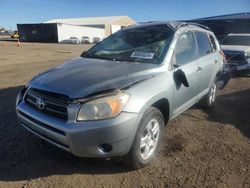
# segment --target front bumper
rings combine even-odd
[[[241,71],[250,70],[250,63],[243,64],[239,64],[235,65],[236,64],[231,64],[229,63],[230,68],[231,72],[236,72]]]
[[[29,106],[22,101],[19,103],[17,103],[16,107],[17,117],[20,124],[25,128],[34,134],[56,146],[65,150],[77,156],[84,157],[109,157],[122,156],[128,153],[131,147],[140,119],[142,115],[134,113],[123,112],[115,118],[104,120],[80,122],[72,121],[66,121],[55,118],[47,115]],[[103,144],[108,144],[112,148],[109,152],[105,152],[101,149]]]
[[[235,71],[249,70],[250,70],[250,63],[246,63],[248,64],[240,65],[236,66],[235,68],[236,70]]]

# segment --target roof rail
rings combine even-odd
[[[200,27],[207,30],[211,31],[212,30],[208,27],[204,25],[198,23],[192,22],[181,22],[177,27],[176,29],[180,29],[179,28],[191,25]]]
[[[193,22],[189,22],[186,24],[190,25],[197,26],[210,31],[212,30],[208,27],[204,25],[197,23]]]
[[[188,26],[188,23],[186,22],[180,22],[180,23],[177,27],[176,29],[178,29],[182,27]]]

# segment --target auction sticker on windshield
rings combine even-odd
[[[149,59],[153,59],[154,55],[154,53],[151,53],[145,52],[136,51],[132,53],[131,56],[132,58],[136,58]]]

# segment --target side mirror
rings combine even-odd
[[[177,85],[183,84],[185,87],[189,87],[189,84],[186,77],[185,73],[180,69],[179,69],[175,71],[174,74],[174,80],[176,81]]]

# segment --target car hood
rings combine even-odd
[[[130,85],[148,78],[152,77],[159,72],[158,65],[150,64],[122,62],[93,59],[83,58],[79,57],[81,58],[76,58],[66,63],[42,73],[33,78],[29,83],[28,86],[34,88],[65,95],[72,99],[78,99],[94,93],[99,92],[115,89],[120,89]]]
[[[222,50],[225,51],[230,51],[241,52],[245,52],[250,53],[250,46],[246,46],[232,45],[221,45]]]

